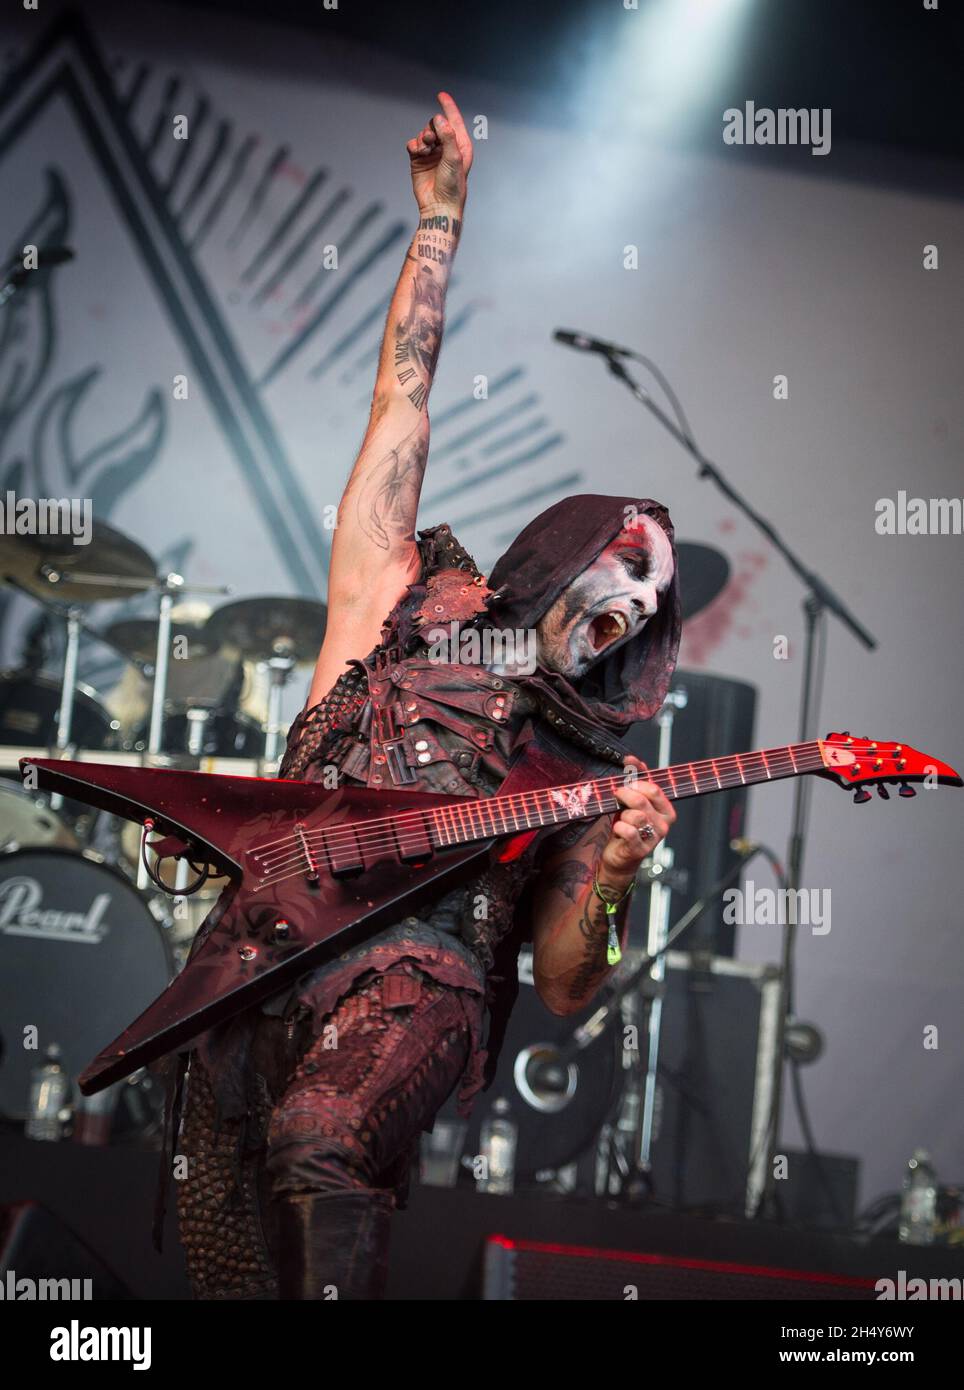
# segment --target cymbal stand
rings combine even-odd
[[[283,639],[274,643],[274,653],[267,661],[270,678],[267,718],[265,733],[264,763],[268,765],[278,762],[282,730],[281,713],[283,693],[296,663],[294,655],[288,642]]]

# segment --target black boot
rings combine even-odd
[[[276,1202],[279,1295],[282,1300],[371,1300],[383,1298],[386,1281],[390,1222],[394,1204],[390,1195],[383,1191],[369,1189],[334,1193],[288,1195]]]

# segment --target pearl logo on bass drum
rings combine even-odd
[[[110,930],[105,915],[111,902],[111,894],[98,892],[85,913],[43,907],[43,889],[37,879],[26,876],[18,876],[0,884],[0,932],[10,935],[36,937],[89,944],[99,944]]]

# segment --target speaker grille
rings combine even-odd
[[[495,1234],[487,1239],[485,1248],[483,1299],[517,1301],[626,1300],[633,1297],[643,1300],[875,1300],[875,1281],[870,1279],[727,1262],[517,1240]]]

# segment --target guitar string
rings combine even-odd
[[[523,799],[551,791],[572,790],[586,786],[607,788],[611,793],[624,783],[620,777],[573,784],[565,788],[543,788],[491,798],[464,798],[464,802],[400,813],[377,822],[355,821],[336,827],[321,827],[260,845],[248,853],[269,872],[284,862],[304,862],[304,840],[310,846],[328,849],[371,848],[388,846],[401,837],[411,822],[411,829],[423,832],[425,817],[452,816],[453,822],[467,820],[473,838],[477,838],[473,818],[483,825],[486,814],[492,821],[491,829],[483,829],[481,839],[515,830],[532,828],[528,820],[530,810]],[[782,769],[776,759],[771,761],[775,775],[815,772],[823,768],[822,760],[811,767],[794,766],[791,760],[784,761]],[[509,806],[508,815],[526,817],[525,823],[504,829],[495,824],[495,817],[506,819],[501,807],[510,801],[523,801],[522,807]],[[597,815],[619,809],[619,802],[602,807],[598,790],[591,794],[600,805]],[[711,783],[702,788],[693,778],[697,794],[725,789]],[[455,830],[465,829],[464,823],[453,824]],[[274,849],[274,854],[264,855],[267,848]],[[676,788],[669,788],[672,795],[676,796]],[[290,854],[295,854],[295,860],[285,858]]]
[[[725,755],[715,759],[699,760],[695,762],[650,770],[647,778],[659,784],[660,778],[665,785],[661,788],[675,793],[675,782],[684,780],[681,769],[711,768],[706,790],[717,789],[712,787],[712,782],[718,780],[711,766],[715,763],[719,767],[732,763],[740,770],[740,763],[752,758],[762,758],[766,765],[789,765],[794,771],[790,749],[799,754],[816,755],[819,760],[813,768],[800,770],[811,771],[823,766],[817,740],[802,744],[783,746],[777,749],[756,750],[750,753]],[[525,792],[508,793],[503,796],[497,793],[493,798],[463,798],[466,804],[502,800],[506,801],[549,791],[565,791],[597,783],[601,785],[626,785],[623,777],[615,776],[609,778],[588,779],[552,788],[535,788]],[[352,822],[351,826],[364,824],[368,830],[396,824],[405,818],[423,817],[427,812],[419,808],[363,822]],[[259,853],[278,846],[298,844],[299,834],[288,834],[273,840],[263,842],[258,848]],[[314,831],[303,832],[310,837],[321,833],[336,834],[342,827],[330,827],[326,832]],[[690,779],[701,792],[699,775],[691,775]],[[674,771],[679,775],[674,778]]]
[[[467,819],[469,834],[466,840],[455,840],[454,844],[476,840],[485,840],[515,831],[532,828],[528,809],[523,802],[521,808],[511,808],[507,816],[500,812],[500,819],[507,820],[509,815],[517,822],[511,826],[494,826],[486,828],[478,808],[489,808],[490,816],[495,817],[496,813],[491,804],[497,798],[465,798],[465,806],[455,805],[444,808],[430,808],[424,812],[409,812],[398,818],[407,820],[441,813],[454,817],[451,827],[457,834],[464,830]],[[411,849],[421,849],[425,842],[424,823],[422,819],[422,833],[417,840],[406,836],[406,827],[400,825],[395,834],[369,833],[342,826],[338,835],[331,830],[310,831],[305,837],[324,842],[321,846],[337,853],[341,849],[375,852],[379,849],[400,848],[403,853]],[[294,874],[303,873],[306,868],[306,856],[299,837],[293,837],[297,849],[291,859],[285,850],[278,859],[278,852],[261,862],[264,884],[290,865]],[[587,820],[619,808],[619,802],[603,801],[598,788],[607,788],[613,792],[623,778],[601,778],[595,783],[572,783],[571,788],[590,786],[596,788],[590,801],[596,801],[596,806],[586,805],[586,816],[565,816],[565,820]],[[822,761],[809,769],[791,767],[789,758],[783,765],[786,769],[803,773],[820,769]],[[515,801],[533,795],[533,792],[515,792],[510,796]],[[437,835],[448,828],[436,820],[432,827]],[[435,848],[446,848],[446,842],[440,840],[434,846],[429,839],[428,852]],[[721,788],[708,786],[696,790],[717,791]],[[475,822],[468,810],[469,806],[475,809]],[[365,821],[356,821],[356,826],[364,826]],[[774,768],[779,771],[778,764],[774,758]],[[550,788],[538,788],[538,791],[546,791]],[[257,859],[258,851],[251,851]],[[520,823],[519,816],[526,817]]]
[[[275,844],[285,844],[285,848],[274,847],[272,853],[265,855],[263,845],[249,852],[267,873],[287,862],[304,862],[306,848],[328,850],[383,847],[403,838],[407,828],[422,835],[426,833],[425,817],[432,817],[436,833],[451,828],[457,832],[464,829],[467,821],[472,838],[486,838],[533,827],[530,818],[532,808],[523,800],[521,806],[506,806],[507,798],[466,798],[464,803],[404,813],[384,831],[374,830],[364,821],[351,822],[339,827],[323,827]],[[621,804],[612,799],[603,804],[598,787],[608,791],[612,795],[621,781],[607,779],[595,783],[574,784],[574,787],[594,786],[589,800],[595,800],[594,815],[605,814],[619,809]],[[559,808],[564,815],[537,824],[557,824],[574,817],[567,815],[565,806]],[[786,768],[787,773],[805,773],[820,770],[818,765],[811,768]],[[697,794],[724,789],[712,783],[704,787],[696,787]],[[556,810],[556,805],[544,804],[535,808],[539,815]],[[513,794],[514,799],[528,798],[535,794]],[[779,778],[783,770],[774,764],[774,775]],[[516,823],[512,825],[498,823],[507,821],[511,817]],[[449,819],[450,827],[446,826],[444,817]]]

